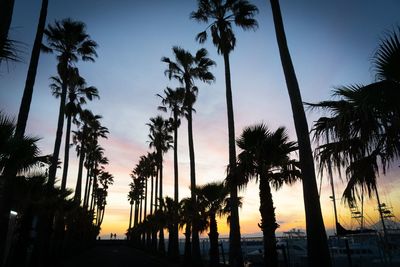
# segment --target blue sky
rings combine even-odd
[[[122,233],[126,228],[129,212],[129,206],[126,200],[130,172],[140,156],[148,151],[147,137],[148,129],[145,125],[151,117],[158,114],[157,107],[161,100],[154,95],[162,92],[165,87],[177,85],[164,76],[165,65],[159,60],[164,56],[172,57],[171,46],[178,45],[193,52],[202,47],[208,48],[210,57],[217,62],[217,67],[212,70],[217,81],[209,86],[198,83],[200,90],[195,107],[194,130],[197,178],[199,184],[214,180],[223,180],[228,159],[228,148],[223,61],[209,41],[203,46],[195,42],[194,36],[206,27],[189,19],[190,12],[196,9],[196,1],[114,1],[72,0],[67,1],[49,1],[47,24],[68,17],[86,22],[89,35],[99,44],[97,63],[81,62],[77,64],[88,85],[96,86],[100,92],[101,99],[89,104],[88,108],[104,117],[103,122],[110,130],[110,138],[102,143],[110,160],[109,170],[114,174],[116,182],[111,189],[104,224],[104,230]],[[385,31],[400,25],[399,15],[400,2],[395,0],[374,1],[319,1],[315,0],[293,1],[280,1],[289,46],[304,102],[314,102],[329,98],[334,86],[370,82],[375,80],[370,59]],[[261,10],[256,18],[260,24],[258,30],[245,32],[236,28],[237,45],[231,56],[232,84],[237,136],[245,126],[259,122],[265,122],[272,128],[285,125],[295,141],[293,122],[275,37],[269,1],[250,1]],[[10,37],[25,44],[24,62],[0,66],[0,109],[12,116],[16,116],[21,98],[39,13],[41,1],[16,0]],[[56,74],[56,63],[54,55],[41,54],[27,132],[42,138],[39,143],[43,153],[51,153],[54,142],[59,102],[50,94],[49,77]],[[291,227],[304,227],[304,214],[300,184],[292,187],[286,187],[274,195],[278,216],[283,229]],[[257,185],[252,184],[242,194],[245,198],[245,205],[241,212],[241,219],[247,232],[257,231],[258,209]],[[180,128],[179,144],[181,196],[189,195],[189,159],[187,151],[186,122]],[[394,172],[382,177],[382,186],[389,197],[399,199],[399,184],[394,178]],[[172,152],[166,155],[165,182],[165,193],[172,196]],[[328,224],[332,214],[327,189],[324,185],[321,200],[324,207],[324,215]],[[73,151],[71,160],[69,186],[75,187],[77,162]],[[307,113],[310,125],[319,116],[315,113]]]

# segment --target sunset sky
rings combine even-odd
[[[189,14],[197,8],[197,1],[179,0],[130,1],[126,0],[70,0],[66,1],[49,1],[47,24],[68,17],[86,22],[87,32],[99,45],[97,51],[99,56],[95,63],[79,62],[77,66],[88,84],[98,87],[101,99],[88,104],[86,107],[103,116],[102,124],[110,129],[109,139],[101,142],[110,161],[106,169],[114,175],[115,183],[109,190],[105,217],[102,227],[102,236],[114,231],[121,237],[128,227],[129,207],[127,196],[131,179],[129,174],[141,156],[149,151],[147,121],[161,112],[156,110],[161,101],[155,94],[161,94],[166,86],[175,87],[176,83],[170,82],[164,74],[166,66],[160,59],[164,56],[172,57],[171,46],[178,45],[194,53],[200,48],[205,47],[217,65],[212,71],[217,81],[210,85],[198,83],[199,95],[194,107],[197,111],[194,115],[194,139],[196,159],[197,184],[224,179],[226,166],[228,162],[228,144],[223,61],[210,42],[200,46],[195,40],[195,35],[207,27],[189,19]],[[281,8],[289,46],[304,102],[314,102],[330,98],[332,87],[342,85],[371,83],[375,79],[371,64],[371,57],[385,31],[400,26],[400,0],[319,1],[315,0],[290,1],[281,0]],[[236,28],[237,45],[231,56],[231,69],[236,133],[238,137],[244,127],[256,123],[265,122],[272,130],[282,125],[287,127],[292,140],[296,139],[288,95],[278,52],[269,1],[264,0],[250,1],[260,9],[256,17],[260,27],[255,31],[246,32]],[[41,0],[16,0],[10,37],[23,43],[23,63],[2,64],[0,68],[0,110],[13,117],[17,116],[24,85],[41,4]],[[27,133],[41,138],[39,145],[43,154],[52,154],[57,123],[59,100],[54,98],[51,94],[49,77],[56,74],[56,60],[54,55],[42,54],[40,60],[27,129]],[[305,219],[301,183],[290,187],[284,186],[279,192],[273,193],[280,232],[295,228],[305,229]],[[245,203],[240,211],[241,230],[244,235],[258,232],[259,212],[258,185],[252,182],[241,194]],[[400,189],[399,170],[396,163],[395,168],[379,178],[379,187],[383,201],[394,207],[395,214],[400,217]],[[189,196],[189,159],[187,141],[187,123],[183,121],[179,134],[180,197]],[[321,200],[325,224],[328,229],[333,227],[333,211],[327,179],[323,177]],[[173,155],[172,150],[165,155],[164,193],[173,197]],[[75,188],[77,172],[77,161],[75,148],[71,148],[71,153],[68,183],[69,188]],[[341,204],[339,211],[340,219],[346,227],[356,227],[355,222],[350,220],[348,208]],[[373,222],[377,218],[376,204],[373,200],[368,203],[368,215]],[[340,201],[344,184],[336,177],[337,193],[336,198]],[[322,114],[307,111],[309,126]],[[227,235],[228,229],[224,219],[220,219],[220,234]],[[62,173],[59,169],[56,177],[61,178]]]

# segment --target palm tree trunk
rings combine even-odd
[[[158,200],[158,186],[159,172],[159,168],[157,165],[157,170],[156,172],[157,174],[155,178],[156,178],[155,180],[154,197],[154,212],[158,210],[157,209],[158,205],[157,206]]]
[[[178,164],[178,150],[177,152],[178,146],[178,122],[177,124],[178,116],[176,110],[174,113],[174,199],[177,204],[179,201],[179,183]]]
[[[154,182],[154,177],[155,176],[151,175],[151,186],[150,201],[150,215],[154,214],[153,213],[153,194],[154,190],[153,186]]]
[[[9,29],[11,25],[12,18],[14,5],[14,0],[1,0],[0,3],[0,53],[3,51],[5,43],[8,37]],[[0,60],[1,62],[1,57]]]
[[[78,174],[76,186],[75,190],[74,201],[78,204],[80,203],[81,199],[81,195],[82,177],[85,154],[84,141],[86,140],[82,140],[81,145],[80,157],[78,170]]]
[[[163,158],[161,153],[160,155],[159,172],[159,203],[162,203],[160,202],[163,198]]]
[[[185,240],[184,257],[183,266],[190,266],[192,255],[192,250],[191,252],[192,247],[190,238],[191,236],[191,225],[188,223],[187,222],[185,229]]]
[[[269,183],[266,177],[260,177],[259,184],[260,207],[259,209],[261,217],[261,222],[259,225],[263,233],[264,253],[264,260],[265,266],[270,267],[278,267],[278,258],[276,244],[276,239],[275,232],[278,226],[276,222],[275,209],[273,205],[273,201],[272,197],[271,190]]]
[[[61,190],[64,191],[65,191],[66,187],[67,176],[68,172],[69,158],[70,142],[71,124],[72,118],[71,114],[68,114],[67,119],[66,135],[65,142],[64,160],[63,173],[61,185]]]
[[[142,209],[143,204],[143,200],[141,196],[140,200],[139,209],[139,223],[143,222],[142,221],[142,215],[143,207]]]
[[[226,97],[227,107],[228,127],[229,149],[229,171],[228,175],[230,191],[231,203],[231,215],[229,239],[229,261],[232,267],[243,267],[243,260],[241,248],[241,238],[239,218],[238,205],[238,196],[236,178],[236,159],[235,136],[234,116],[232,95],[231,80],[230,70],[229,53],[224,51],[225,80],[226,84]]]
[[[84,194],[84,200],[83,207],[87,208],[88,207],[88,203],[90,194],[91,182],[91,172],[90,163],[88,163],[87,167],[88,165],[86,176],[86,180]]]
[[[146,177],[145,180],[145,190],[144,201],[145,199],[144,206],[144,213],[143,220],[145,220],[147,215],[147,203],[148,187],[148,177]]]
[[[210,215],[210,231],[208,235],[209,235],[210,246],[209,253],[210,260],[209,265],[211,267],[218,267],[219,265],[219,254],[218,239],[219,235],[217,225],[216,217],[215,213],[214,213]]]
[[[88,210],[93,211],[94,211],[94,204],[96,192],[97,186],[97,178],[96,174],[94,174],[93,179],[93,184],[92,188],[93,187],[91,196],[90,209]]]
[[[180,203],[179,202],[179,189],[178,158],[178,123],[177,125],[178,117],[176,110],[174,113],[174,199],[176,204]],[[170,233],[171,238],[169,239],[169,243],[171,243],[170,249],[168,251],[172,260],[179,260],[179,238],[178,223],[174,223],[172,227],[172,233]]]
[[[165,247],[164,234],[163,227],[161,227],[161,229],[159,231],[159,252],[163,257],[165,254]]]
[[[129,225],[128,229],[131,229],[132,223],[131,225],[132,221],[132,216],[133,204],[131,201],[130,206],[130,210],[129,221]]]
[[[192,114],[192,106],[189,106],[187,119],[188,123],[188,138],[189,146],[190,168],[190,175],[191,197],[193,205],[193,209],[194,215],[193,213],[192,232],[192,266],[202,266],[201,260],[200,247],[199,235],[198,226],[198,219],[196,215],[197,211],[197,205],[196,196],[194,188],[196,187],[195,166],[195,161],[194,146],[193,137]]]
[[[35,81],[40,54],[40,52],[47,14],[48,0],[42,0],[42,4],[40,14],[38,25],[31,56],[23,95],[19,111],[17,124],[16,127],[15,136],[22,138],[25,132],[28,117],[32,98]],[[5,0],[8,2],[14,2],[14,0]],[[1,14],[0,18],[2,18]]]
[[[139,206],[137,201],[135,201],[135,205],[134,220],[134,226],[135,228],[138,224],[138,214]]]
[[[27,121],[29,113],[38,64],[40,54],[40,50],[47,14],[47,10],[48,0],[43,0],[42,3],[38,25],[29,65],[24,91],[20,107],[15,133],[15,137],[20,138],[24,136]],[[3,173],[5,178],[0,181],[0,195],[4,195],[0,197],[0,262],[2,262],[2,254],[4,250],[9,221],[9,216],[11,208],[12,190],[11,190],[8,182],[4,181],[8,176],[11,179],[16,176],[17,172],[14,168],[6,167]],[[0,5],[0,52],[3,48],[5,38],[7,38],[12,16],[14,4],[14,0],[1,0]]]
[[[327,240],[320,204],[317,187],[312,153],[307,122],[303,106],[300,92],[296,76],[288,48],[280,9],[279,0],[270,0],[272,8],[273,17],[275,26],[276,36],[279,48],[282,65],[284,72],[288,91],[291,103],[296,132],[298,140],[300,165],[302,173],[303,193],[305,207],[307,239],[308,247],[308,256],[310,266],[331,266],[330,256],[327,243]]]
[[[54,149],[52,157],[51,164],[49,168],[49,176],[48,180],[47,185],[48,190],[51,190],[54,186],[58,160],[59,156],[60,149],[63,130],[64,121],[65,109],[66,100],[67,88],[67,84],[63,80],[59,112],[58,123],[55,142]]]

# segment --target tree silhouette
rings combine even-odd
[[[190,178],[191,188],[195,188],[196,182],[194,145],[193,138],[193,128],[192,124],[193,120],[192,116],[193,110],[193,104],[195,103],[198,89],[194,84],[194,80],[199,80],[209,84],[215,80],[213,74],[208,70],[216,63],[207,57],[208,53],[206,49],[202,49],[198,50],[194,57],[190,52],[176,46],[172,48],[175,59],[175,62],[165,56],[161,60],[169,65],[165,73],[170,79],[174,79],[184,86],[185,90],[184,108],[186,117],[188,122],[188,138],[189,146],[190,168]],[[192,235],[192,260],[195,265],[201,264],[199,237],[196,221],[194,221],[192,226],[193,228]],[[192,201],[196,204],[196,196],[193,190],[191,193]]]
[[[297,162],[289,158],[289,154],[297,149],[295,142],[288,141],[288,136],[284,127],[278,128],[275,132],[271,132],[264,124],[257,124],[257,125],[246,127],[237,141],[238,146],[242,151],[238,156],[238,171],[243,179],[243,185],[247,184],[251,178],[255,178],[259,183],[260,207],[261,222],[259,225],[263,233],[264,249],[264,260],[266,266],[278,266],[278,255],[277,253],[275,231],[279,226],[276,221],[275,212],[271,191],[271,186],[277,190],[284,184],[291,184],[300,178],[300,171],[296,168]]]
[[[94,59],[97,55],[95,49],[97,45],[89,36],[86,32],[84,23],[72,20],[68,18],[61,21],[57,21],[52,25],[48,26],[44,33],[47,39],[47,45],[42,46],[43,51],[57,54],[58,63],[57,66],[57,71],[62,83],[62,89],[60,99],[60,105],[57,129],[52,162],[49,171],[48,187],[52,187],[54,183],[57,169],[57,164],[60,148],[64,121],[65,107],[67,94],[68,78],[69,78],[73,63],[78,61],[79,58],[85,61],[94,61]]]
[[[202,0],[198,0],[198,10],[191,13],[191,18],[199,22],[208,24],[207,29],[196,36],[196,40],[203,44],[208,39],[208,29],[211,34],[213,43],[217,48],[218,53],[223,55],[225,68],[226,97],[227,107],[228,126],[229,148],[229,171],[228,175],[230,191],[232,201],[230,233],[229,252],[229,263],[234,267],[239,266],[243,266],[243,261],[241,249],[241,242],[237,197],[236,173],[235,175],[236,162],[235,133],[232,94],[229,55],[234,49],[236,44],[236,39],[232,28],[233,24],[246,30],[251,29],[256,29],[258,25],[254,17],[258,11],[257,7],[244,0],[228,0],[224,1]]]
[[[276,34],[282,65],[284,72],[288,91],[291,104],[296,133],[298,140],[299,150],[300,168],[302,172],[303,192],[306,217],[306,224],[308,255],[311,266],[331,266],[330,256],[328,248],[327,239],[324,225],[321,210],[315,175],[314,163],[309,136],[308,127],[300,92],[295,72],[288,48],[284,28],[279,4],[279,0],[270,0],[271,4]]]

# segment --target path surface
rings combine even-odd
[[[166,259],[155,256],[150,254],[116,242],[116,244],[109,244],[105,245],[99,244],[78,256],[67,260],[60,266],[65,267],[129,267],[136,266],[138,267],[142,266],[149,267],[177,267],[178,265],[168,263]]]

